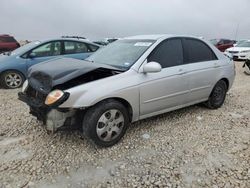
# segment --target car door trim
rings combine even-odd
[[[204,99],[203,99],[191,102],[186,104],[181,104],[183,105],[176,106],[169,108],[158,111],[153,112],[148,114],[142,115],[139,116],[139,118],[140,120],[151,117],[165,113],[175,110],[183,108],[188,106],[192,106],[191,105],[203,102],[207,100],[207,98],[206,98]]]
[[[169,98],[177,96],[182,95],[189,93],[188,89],[187,91],[179,92],[177,93],[164,96],[151,99],[147,100],[148,101],[143,101],[144,104],[157,101]]]
[[[211,88],[211,85],[206,85],[208,86],[204,86],[196,88],[190,90],[190,92],[202,90],[206,89]]]

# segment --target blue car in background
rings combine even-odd
[[[20,87],[23,83],[27,77],[28,68],[38,63],[49,60],[54,58],[63,57],[67,57],[79,59],[84,59],[91,55],[94,52],[100,48],[100,46],[96,44],[84,39],[66,38],[57,39],[42,41],[38,41],[32,42],[21,47],[11,52],[8,52],[0,55],[0,86],[7,89],[14,89]]]

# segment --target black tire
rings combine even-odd
[[[217,82],[213,89],[207,102],[205,102],[206,107],[210,108],[211,109],[216,109],[220,108],[223,104],[225,100],[227,91],[227,85],[225,81],[221,80]]]
[[[124,135],[126,131],[129,124],[129,117],[128,112],[124,105],[119,102],[115,100],[106,100],[102,102],[101,102],[90,108],[87,111],[84,115],[82,126],[83,128],[83,134],[97,145],[101,147],[109,147],[114,145],[120,141],[120,140]],[[123,117],[124,123],[117,124],[117,126],[112,125],[112,120],[114,125],[115,124],[117,123],[115,122],[117,114],[119,114],[118,119],[119,117],[119,119]],[[109,112],[117,110],[115,111],[117,111],[113,120],[106,117],[106,116]],[[103,117],[104,116],[110,122],[106,123],[100,122],[101,117]],[[120,134],[115,134],[116,132],[112,130],[112,126],[114,128],[118,128],[120,132],[118,133]],[[102,134],[98,136],[97,129],[101,130],[101,129],[105,129]],[[107,134],[111,134],[111,139],[113,140],[103,140],[109,135]],[[111,117],[111,113],[110,113],[110,117]],[[101,128],[100,127],[101,124]]]
[[[250,75],[250,60],[248,60],[244,63],[243,68],[245,69],[244,72],[246,75]]]
[[[16,71],[12,70],[14,71],[9,71],[3,72],[0,76],[0,84],[3,88],[8,89],[15,89],[21,87],[24,81],[25,81],[25,77],[20,72]],[[13,83],[9,82],[8,81],[8,77],[10,76],[14,77],[12,78],[14,79],[15,76],[17,76],[16,78],[18,79],[13,80],[13,81]]]

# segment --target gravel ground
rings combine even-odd
[[[228,94],[224,106],[217,110],[209,110],[201,106],[194,106],[183,109],[138,122],[131,125],[122,141],[113,147],[105,149],[99,149],[87,142],[78,131],[62,131],[52,135],[48,134],[36,119],[29,115],[27,106],[16,99],[18,90],[0,90],[0,187],[250,187],[250,125],[249,121],[250,107],[250,77],[245,75],[241,67],[242,63],[237,62],[237,76],[233,87]]]

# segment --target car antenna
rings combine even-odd
[[[236,28],[235,37],[235,41],[237,41],[238,33],[239,29],[239,25],[241,24],[238,23]]]

